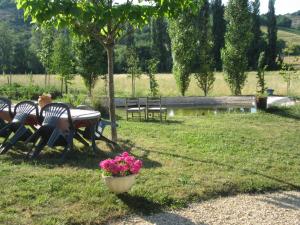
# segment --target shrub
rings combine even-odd
[[[38,100],[39,96],[43,94],[44,93],[50,93],[53,99],[55,99],[61,97],[60,91],[58,91],[55,87],[51,87],[45,88],[35,85],[25,86],[15,83],[11,84],[12,85],[6,84],[0,86],[0,94],[1,96],[5,96],[11,99],[16,100]]]

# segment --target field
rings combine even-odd
[[[137,182],[129,194],[116,196],[110,193],[101,180],[98,162],[103,159],[114,156],[118,151],[113,151],[102,143],[97,144],[103,150],[95,155],[77,143],[77,150],[72,153],[63,164],[60,160],[57,151],[46,151],[38,161],[29,161],[25,159],[20,149],[26,150],[21,146],[6,155],[0,155],[0,224],[18,225],[27,224],[59,225],[68,224],[106,224],[108,220],[133,213],[144,213],[157,212],[166,208],[176,208],[183,207],[190,203],[221,196],[234,195],[240,193],[257,193],[280,190],[300,190],[300,163],[299,154],[300,110],[299,106],[289,109],[279,109],[273,110],[268,113],[246,114],[222,114],[214,116],[188,117],[178,117],[163,124],[119,121],[120,149],[130,151],[144,161],[144,168],[138,178]]]
[[[159,91],[161,96],[180,96],[174,77],[170,74],[158,74],[157,78],[159,85]],[[278,72],[266,72],[266,81],[267,87],[275,89],[275,94],[280,95],[287,95],[286,84]],[[116,75],[115,79],[116,97],[125,97],[131,95],[131,79],[126,75]],[[224,79],[223,73],[216,73],[216,81],[213,89],[210,95],[213,96],[226,96],[231,95],[230,89]],[[257,81],[255,72],[249,72],[247,82],[243,90],[243,95],[255,95],[256,93]],[[137,96],[145,96],[149,95],[149,81],[148,77],[144,75],[136,83],[136,90]],[[73,80],[70,88],[72,92],[86,94],[86,90],[80,76],[76,76],[75,80]],[[203,92],[198,87],[195,79],[192,79],[190,86],[186,94],[188,96],[202,96]],[[93,92],[95,96],[101,96],[105,95],[105,82],[100,79],[97,83]],[[12,82],[21,83],[19,84],[29,85],[30,81],[30,77],[25,75],[12,75]],[[300,96],[300,79],[291,82],[291,87],[289,95],[296,96]],[[33,83],[39,85],[44,86],[44,75],[33,75]],[[54,74],[51,78],[50,84],[56,86],[59,90],[60,86],[60,82]],[[0,84],[7,83],[7,78],[3,76],[0,76]],[[292,62],[295,58],[288,58]]]
[[[278,30],[278,39],[282,39],[283,40],[288,44],[300,45],[300,34],[299,30],[294,29],[280,28]],[[267,27],[262,26],[264,27],[261,28],[264,33],[267,33]]]

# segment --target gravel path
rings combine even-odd
[[[230,225],[234,224],[243,225],[300,225],[300,192],[279,192],[281,193],[276,193],[261,195],[239,195],[234,197],[222,198],[217,199],[196,204],[192,204],[189,208],[178,211],[173,211],[156,214],[149,216],[135,216],[111,223],[114,225],[127,225],[135,224],[140,225],[144,224],[167,225],[215,225],[223,224]]]

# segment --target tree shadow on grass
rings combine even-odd
[[[266,110],[267,113],[283,117],[297,120],[300,120],[300,111],[298,112],[296,112],[287,107],[273,107]]]
[[[181,216],[177,214],[169,212],[164,212],[162,211],[166,208],[164,206],[158,203],[152,201],[142,196],[134,196],[127,193],[123,194],[119,194],[118,197],[121,201],[129,207],[132,212],[139,215],[145,220],[151,223],[158,225],[168,225],[173,223],[176,222],[176,224],[189,225],[197,225],[189,219]],[[202,225],[206,225],[203,223],[198,223],[196,224]],[[155,213],[157,214],[155,215],[150,215],[150,213]]]
[[[150,155],[148,154],[150,153],[154,153],[164,155],[175,158],[178,158],[195,162],[203,163],[208,164],[213,164],[217,166],[224,167],[226,167],[233,170],[239,170],[242,172],[259,176],[287,185],[287,186],[300,191],[300,184],[294,184],[275,177],[264,174],[258,171],[256,171],[248,169],[237,169],[234,165],[222,163],[212,160],[202,160],[186,156],[160,151],[153,149],[151,149],[151,151],[138,147],[132,142],[128,140],[124,143],[123,144],[128,146],[129,149],[136,148],[145,151],[146,156]]]
[[[27,151],[26,153],[27,148],[23,144],[18,144],[13,150],[9,151],[3,159],[15,164],[27,163],[29,164],[36,165],[45,166],[49,168],[53,168],[59,166],[65,166],[81,168],[92,169],[99,169],[99,162],[109,158],[113,158],[119,154],[124,151],[132,151],[126,147],[125,149],[123,143],[126,142],[121,140],[119,145],[114,146],[107,144],[107,147],[112,151],[103,151],[99,148],[95,153],[88,147],[81,148],[75,147],[73,151],[67,153],[66,157],[62,160],[62,153],[61,149],[53,149],[45,148],[40,154],[37,159],[31,160],[26,157]],[[161,167],[162,165],[158,162],[148,159],[148,155],[144,155],[138,158],[143,160],[144,166],[146,168],[150,168]],[[150,151],[143,149],[146,153]]]

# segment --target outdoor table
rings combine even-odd
[[[76,129],[83,128],[92,128],[94,129],[90,129],[93,133],[95,130],[99,120],[101,117],[101,113],[97,111],[91,110],[74,109],[70,109],[71,117],[73,124]],[[34,112],[32,112],[29,118],[26,122],[25,124],[30,126],[34,128],[34,127],[38,127],[40,125],[37,117],[34,110]],[[68,120],[68,116],[66,112],[61,116],[60,124],[59,127],[63,130],[68,128],[69,127]],[[1,112],[0,113],[0,118],[10,122],[11,120],[8,110],[9,109],[6,109]],[[91,134],[91,139],[93,150],[95,150],[96,146],[94,136],[94,134],[95,133]],[[14,112],[14,106],[11,106],[11,111]],[[41,109],[42,108],[39,108],[39,113]]]

